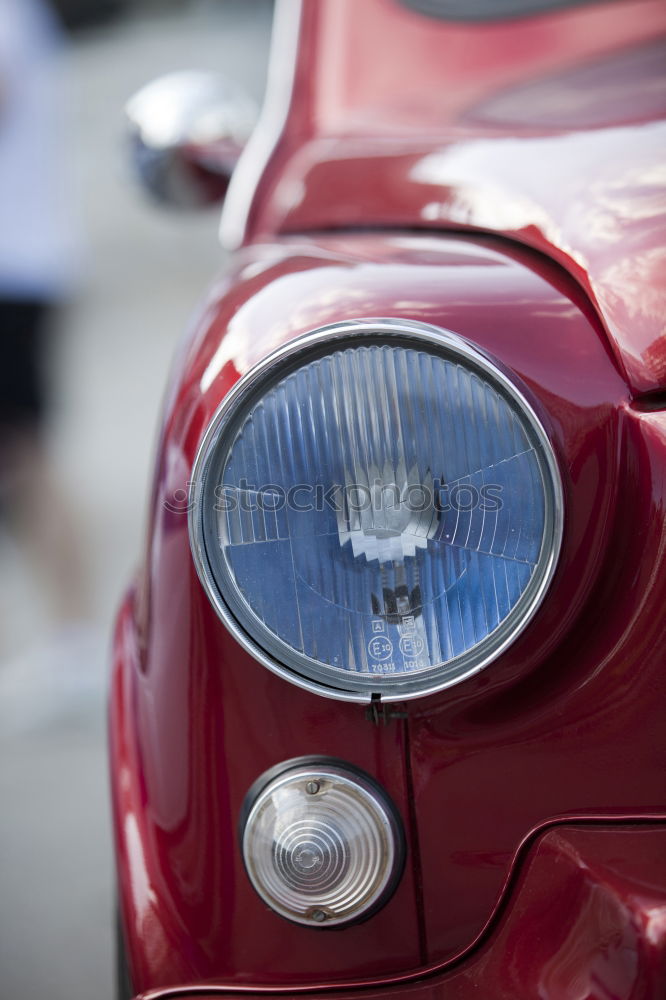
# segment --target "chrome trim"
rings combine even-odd
[[[427,696],[458,684],[481,671],[509,647],[524,630],[536,613],[553,578],[560,552],[564,521],[564,503],[561,476],[551,441],[534,409],[509,376],[478,348],[451,331],[415,321],[389,318],[355,320],[326,326],[297,337],[279,348],[239,379],[223,399],[203,437],[193,467],[189,501],[189,533],[191,550],[197,573],[217,614],[241,646],[268,669],[299,687],[322,696],[365,704],[378,695],[386,702],[401,701]],[[532,578],[511,612],[485,640],[449,661],[446,668],[459,664],[456,675],[438,683],[428,683],[411,676],[398,681],[392,677],[374,690],[367,682],[353,686],[353,675],[333,667],[329,668],[303,655],[299,661],[300,669],[311,669],[315,675],[331,677],[330,684],[307,677],[269,655],[241,626],[223,599],[206,554],[202,523],[202,510],[206,469],[229,418],[235,413],[245,397],[262,384],[275,382],[286,365],[300,355],[306,356],[315,348],[325,344],[333,354],[339,343],[378,336],[417,341],[452,353],[483,372],[517,407],[541,448],[541,456],[549,477],[544,490],[545,504],[544,529],[541,553]],[[332,686],[339,673],[348,684],[339,688]],[[432,672],[445,668],[431,667]]]
[[[249,215],[257,187],[282,134],[286,123],[291,103],[296,69],[300,28],[302,0],[278,0],[274,15],[265,98],[255,130],[243,150],[233,173],[225,199],[220,221],[219,238],[225,250],[236,250],[244,243]]]
[[[129,142],[134,170],[144,189],[160,204],[174,208],[193,208],[223,200],[234,167],[255,126],[258,116],[258,106],[241,88],[217,72],[186,70],[164,74],[143,87],[129,99],[125,108]],[[209,163],[205,151],[210,143],[219,143],[222,152],[214,166]]]

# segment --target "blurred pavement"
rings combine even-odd
[[[49,434],[60,477],[73,500],[88,569],[91,621],[65,629],[55,625],[18,548],[0,525],[0,1000],[112,1000],[112,864],[107,797],[104,706],[108,666],[108,644],[113,613],[139,554],[159,405],[173,349],[210,278],[225,264],[217,240],[218,212],[169,216],[145,204],[132,186],[124,156],[121,108],[135,89],[165,71],[190,68],[219,68],[259,99],[263,92],[271,10],[270,0],[210,0],[169,12],[138,15],[75,39],[70,52],[67,141],[75,159],[82,226],[86,240],[86,270],[81,295],[68,314],[54,352],[57,407]]]

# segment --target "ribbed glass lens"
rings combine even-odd
[[[229,421],[210,458],[201,508],[205,552],[222,599],[240,625],[268,655],[305,676],[334,688],[407,694],[464,677],[504,642],[515,618],[542,582],[553,553],[555,484],[546,459],[545,436],[521,410],[520,398],[462,356],[378,339],[308,359],[266,387]]]
[[[268,904],[283,916],[308,925],[333,926],[356,919],[385,900],[392,889],[402,861],[399,848],[398,820],[388,802],[360,775],[348,774],[340,767],[303,767],[290,771],[270,783],[260,794],[250,810],[243,832],[243,856],[248,874],[255,888]]]

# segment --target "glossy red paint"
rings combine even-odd
[[[289,109],[272,146],[265,131],[249,147],[230,188],[224,229],[246,245],[210,295],[178,360],[167,395],[144,560],[117,622],[110,717],[112,781],[120,902],[134,984],[150,998],[331,992],[331,996],[433,1000],[563,998],[654,1000],[664,988],[665,925],[664,826],[663,706],[666,694],[666,414],[653,392],[666,387],[666,355],[657,159],[663,145],[663,64],[657,36],[666,29],[666,10],[655,0],[595,4],[504,24],[454,25],[418,16],[394,0],[291,0],[282,8],[301,15]],[[445,693],[398,706],[381,726],[367,721],[363,707],[321,699],[278,679],[241,650],[214,613],[194,573],[187,537],[186,488],[202,433],[230,387],[273,348],[325,323],[376,316],[404,317],[450,328],[488,352],[517,379],[545,424],[560,465],[565,491],[565,527],[561,561],[545,603],[520,639],[487,670]],[[245,876],[237,843],[237,819],[246,791],[259,774],[283,760],[310,753],[341,757],[373,774],[389,792],[406,822],[409,852],[405,875],[393,900],[367,923],[329,933],[289,924],[263,906]]]
[[[666,138],[666,51],[661,37],[666,30],[666,7],[658,0],[595,4],[507,22],[480,24],[454,24],[414,14],[394,0],[302,0],[298,54],[289,114],[253,190],[243,172],[255,157],[264,155],[263,140],[251,149],[231,190],[224,232],[249,242],[282,233],[365,227],[459,229],[508,235],[555,258],[584,286],[604,325],[634,394],[666,389],[664,205],[662,159]]]
[[[662,609],[666,601],[666,487],[663,476],[666,436],[665,414],[636,409],[594,312],[576,283],[546,258],[499,240],[397,234],[286,239],[239,253],[235,270],[215,287],[179,360],[166,404],[144,569],[118,620],[111,708],[112,780],[121,905],[136,990],[196,982],[271,988],[399,980],[473,955],[506,898],[520,844],[543,824],[562,819],[652,816],[663,808],[663,768],[655,753],[664,693]],[[285,683],[242,652],[215,614],[195,576],[188,545],[184,492],[201,435],[228,388],[271,349],[312,328],[342,319],[385,315],[415,319],[447,327],[470,339],[514,372],[546,423],[560,463],[566,494],[565,538],[558,572],[542,610],[517,643],[488,670],[447,692],[403,706],[406,717],[373,727],[361,707],[322,699]],[[338,756],[371,772],[393,797],[408,828],[409,858],[402,884],[385,909],[364,924],[329,933],[291,925],[266,909],[248,885],[236,841],[236,823],[245,792],[260,773],[284,759],[312,753]]]
[[[567,1000],[579,996],[620,1000],[654,1000],[666,991],[666,826],[561,825],[541,834],[532,847],[516,877],[512,896],[487,942],[465,966],[445,974],[433,975],[412,985],[326,993],[335,1000],[388,1000],[478,1000],[479,996],[502,1000],[529,1000],[542,996],[552,1000]],[[267,996],[255,991],[195,991],[187,987],[177,990],[146,993],[140,1000],[174,1000],[199,997],[203,1000],[216,1000],[224,996]],[[304,998],[322,994],[300,993]]]

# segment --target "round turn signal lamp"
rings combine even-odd
[[[398,883],[404,863],[404,837],[400,817],[384,790],[367,774],[339,761],[323,759],[290,761],[260,777],[248,794],[241,819],[241,839],[243,858],[250,881],[261,898],[277,913],[292,921],[312,927],[336,927],[365,919],[388,901]]]

